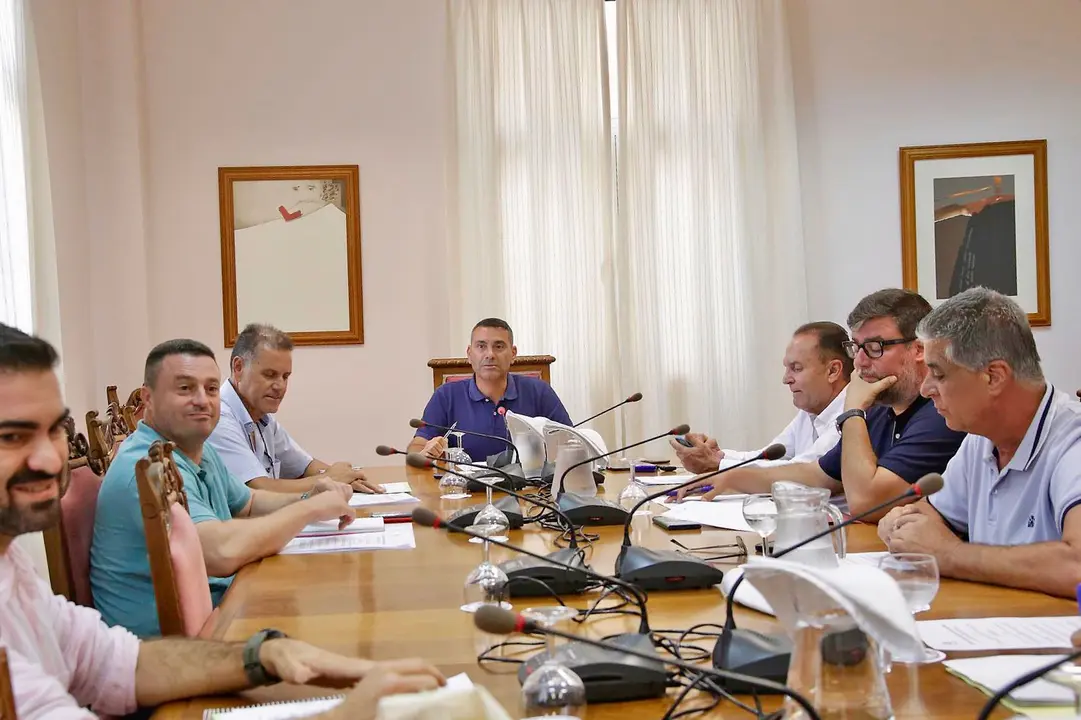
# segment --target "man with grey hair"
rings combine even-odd
[[[329,464],[314,458],[296,443],[274,417],[286,393],[292,370],[292,340],[287,334],[269,325],[249,323],[237,337],[230,357],[230,378],[221,388],[221,417],[208,442],[220,456],[230,473],[252,488],[291,493],[305,493],[311,491],[315,476],[323,476],[348,485],[359,492],[382,492],[382,488],[367,482],[364,474],[345,461]]]
[[[1073,597],[1081,580],[1081,489],[1081,403],[1045,382],[1037,348],[1024,311],[1012,299],[980,286],[961,292],[935,309],[918,327],[929,371],[921,393],[931,399],[950,428],[970,433],[944,472],[945,488],[933,497],[890,512],[879,522],[878,533],[892,551],[927,553],[937,557],[941,575]]]
[[[920,396],[920,386],[926,373],[922,345],[916,341],[916,326],[932,309],[924,298],[910,290],[890,288],[874,292],[860,300],[847,318],[852,339],[843,344],[857,371],[847,387],[843,410],[835,419],[840,439],[833,448],[815,462],[794,463],[780,467],[735,469],[711,480],[715,489],[702,497],[710,499],[722,491],[769,492],[773,481],[785,480],[844,493],[849,510],[855,516],[900,495],[925,474],[943,471],[957,450],[964,435],[948,428],[929,400]]]

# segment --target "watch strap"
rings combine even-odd
[[[856,408],[845,411],[838,416],[836,420],[836,429],[841,433],[843,424],[848,420],[854,417],[859,417],[866,421],[866,413],[864,410]]]
[[[244,669],[249,682],[255,687],[272,684],[281,681],[278,677],[269,672],[262,663],[260,659],[260,648],[265,641],[287,637],[283,632],[273,629],[263,629],[249,638],[244,647],[243,654]]]

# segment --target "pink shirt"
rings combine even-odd
[[[121,627],[107,628],[95,610],[73,604],[53,594],[50,587],[37,575],[28,556],[13,543],[0,558],[0,642],[7,650],[17,713],[20,720],[83,720],[96,717],[87,707],[102,715],[125,715],[136,710],[135,675],[139,649],[139,639]]]

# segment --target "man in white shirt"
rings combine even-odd
[[[964,291],[940,305],[917,326],[928,372],[921,389],[951,429],[969,432],[943,473],[945,488],[925,500],[891,511],[880,521],[877,532],[892,552],[926,553],[936,556],[942,576],[1038,591],[1073,598],[1081,581],[1081,406],[1071,394],[1056,389],[1045,381],[1036,344],[1025,313],[1012,299],[983,287]]]
[[[783,459],[757,463],[765,466],[813,461],[825,454],[837,444],[839,435],[835,422],[844,405],[846,389],[853,370],[853,361],[845,351],[844,343],[850,339],[845,329],[836,323],[823,321],[805,324],[795,331],[785,353],[783,383],[789,387],[797,414],[789,424],[772,442],[784,444],[787,454]],[[715,440],[699,434],[689,434],[685,437],[693,446],[689,448],[673,440],[669,440],[684,467],[691,472],[704,473],[755,457],[761,450],[747,451],[721,449]]]
[[[382,492],[381,488],[367,482],[363,473],[345,462],[330,464],[315,459],[294,441],[274,416],[285,396],[292,371],[292,340],[287,334],[269,325],[249,324],[237,337],[231,354],[229,379],[221,387],[221,414],[219,422],[207,442],[214,448],[231,474],[253,489],[292,493],[304,493],[311,490],[314,478],[321,475],[350,486],[358,492]]]

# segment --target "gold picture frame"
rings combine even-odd
[[[225,346],[232,347],[241,327],[250,322],[269,323],[288,333],[296,345],[363,345],[363,319],[359,176],[358,165],[311,165],[305,166],[222,167],[218,168],[222,269],[223,319]]]
[[[1051,325],[1046,140],[1019,141],[908,147],[899,149],[903,282],[905,288],[921,292],[933,305],[973,285],[984,285],[1015,298],[1027,312],[1030,326]]]

